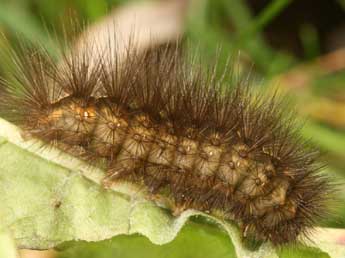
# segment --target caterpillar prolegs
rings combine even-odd
[[[173,204],[171,208],[175,214],[190,208],[214,214],[236,221],[247,235],[276,244],[294,242],[299,234],[306,234],[327,211],[327,201],[332,189],[328,179],[318,172],[319,166],[317,162],[318,152],[302,139],[292,113],[288,112],[284,99],[274,94],[253,93],[249,80],[238,80],[234,86],[229,80],[216,76],[215,67],[205,68],[182,57],[179,47],[164,47],[139,53],[133,50],[127,51],[125,61],[121,62],[114,56],[106,56],[98,52],[61,55],[63,60],[57,63],[46,52],[39,50],[27,51],[25,55],[14,56],[17,69],[11,80],[2,81],[1,114],[22,128],[24,132],[42,140],[49,145],[54,145],[94,164],[97,160],[105,160],[107,174],[104,179],[107,184],[121,180],[129,181],[145,188],[152,197],[161,196],[170,200]]]

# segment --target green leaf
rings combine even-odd
[[[226,233],[221,231],[215,227],[205,224],[190,222],[180,231],[178,236],[171,242],[164,245],[154,245],[146,238],[140,235],[124,236],[119,236],[112,239],[94,243],[81,242],[72,244],[74,245],[61,253],[57,258],[75,258],[79,257],[88,258],[98,257],[107,258],[114,258],[118,257],[125,258],[132,258],[136,257],[145,258],[159,257],[170,258],[204,258],[206,254],[212,254],[211,257],[230,258],[236,257],[234,251],[234,247],[229,243],[229,239]]]
[[[247,34],[246,33],[250,34],[254,34],[258,32],[263,30],[264,27],[284,10],[293,0],[275,0],[270,2],[258,16],[254,18],[252,22],[250,24],[249,28],[246,29],[249,30],[243,33]]]
[[[205,224],[190,222],[180,231],[178,236],[170,243],[163,245],[154,245],[146,238],[138,235],[126,236],[119,236],[112,239],[93,243],[88,243],[83,241],[79,242],[75,242],[63,251],[59,253],[58,258],[96,258],[150,258],[154,257],[175,258],[202,258],[207,257],[232,258],[236,257],[233,245],[229,244],[227,234],[212,226]],[[309,258],[330,258],[327,254],[322,252],[317,249],[298,245],[288,248],[281,248],[278,252],[280,258],[294,258],[298,257]],[[262,258],[267,258],[263,254]],[[340,258],[345,256],[336,256]]]
[[[323,125],[310,121],[306,123],[302,130],[302,134],[307,138],[309,137],[310,138],[321,147],[326,150],[330,152],[333,152],[343,157],[345,156],[345,139],[343,134],[329,128]]]
[[[50,53],[55,54],[57,49],[56,50],[56,45],[48,35],[44,28],[28,10],[12,3],[6,3],[2,1],[0,3],[0,26],[3,26],[10,31],[15,35],[21,35],[26,41],[34,44],[40,46],[44,46]]]
[[[11,232],[19,248],[40,249],[48,249],[68,241],[101,241],[120,235],[128,235],[139,234],[148,238],[153,244],[160,245],[172,242],[190,218],[198,216],[206,219],[221,228],[216,230],[203,230],[206,226],[200,227],[199,232],[211,240],[216,239],[229,246],[223,248],[231,250],[233,246],[238,257],[262,257],[269,258],[278,257],[274,249],[268,244],[263,244],[257,251],[251,251],[244,246],[237,227],[232,224],[193,210],[187,210],[178,217],[174,217],[165,209],[146,199],[143,191],[128,183],[120,183],[115,185],[110,189],[105,189],[100,182],[104,176],[104,172],[98,169],[93,168],[79,160],[50,147],[42,147],[41,143],[35,140],[23,140],[20,129],[0,118],[0,227]],[[196,235],[197,229],[187,230],[182,236],[193,242]],[[141,245],[138,239],[134,236],[128,238],[134,246]],[[200,251],[211,252],[209,245],[207,250],[202,243]],[[213,257],[232,257],[230,253]],[[131,249],[127,249],[128,255],[136,256],[132,253]],[[224,241],[224,234],[229,237],[228,241]],[[163,257],[151,255],[151,257]],[[171,248],[178,250],[182,248]]]

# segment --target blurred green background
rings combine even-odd
[[[324,171],[335,177],[340,184],[345,181],[345,0],[242,0],[191,0],[186,19],[186,36],[192,49],[197,46],[201,55],[207,60],[213,60],[215,52],[220,45],[225,55],[219,55],[220,66],[225,66],[227,56],[238,56],[239,50],[241,66],[251,71],[263,85],[277,85],[293,97],[297,104],[297,109],[302,119],[307,119],[302,132],[304,137],[312,140],[324,152],[323,159],[328,165]],[[121,7],[129,2],[145,2],[145,0],[128,1],[124,0],[0,0],[0,32],[6,35],[6,39],[1,36],[1,47],[4,48],[18,44],[18,38],[33,45],[42,44],[49,48],[55,48],[49,34],[61,35],[65,21],[70,20],[71,15],[82,22],[96,22],[115,8]],[[341,189],[342,199],[332,217],[324,222],[324,226],[340,227],[345,228],[345,189]],[[0,73],[6,76],[9,60],[2,58],[0,62]]]

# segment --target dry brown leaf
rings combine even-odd
[[[24,250],[24,249],[19,251],[20,258],[53,258],[57,256],[57,252],[52,250],[43,251],[29,250]]]
[[[187,0],[170,0],[166,1],[159,1],[137,2],[126,5],[113,11],[107,16],[87,29],[81,36],[76,45],[76,50],[80,53],[88,53],[96,51],[102,53],[106,56],[115,56],[115,51],[118,58],[123,57],[129,47],[132,49],[144,49],[177,40],[183,34],[184,30],[184,24],[189,1]]]

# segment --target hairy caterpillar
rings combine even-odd
[[[3,80],[0,107],[2,115],[20,126],[28,134],[91,162],[105,159],[107,174],[104,182],[109,183],[119,180],[127,180],[146,188],[152,197],[163,196],[172,202],[171,208],[176,215],[188,207],[234,220],[242,227],[245,235],[252,235],[257,239],[279,244],[295,241],[299,234],[307,234],[310,227],[327,212],[327,202],[331,189],[328,179],[318,173],[317,152],[301,139],[292,116],[285,109],[285,102],[277,96],[267,96],[251,93],[246,81],[239,81],[237,86],[229,87],[226,80],[216,79],[214,68],[204,69],[181,58],[179,48],[164,48],[140,53],[129,48],[124,62],[119,62],[116,56],[105,56],[99,50],[90,53],[62,54],[62,61],[58,64],[45,51],[35,50],[12,56],[18,69],[11,80]],[[90,55],[97,55],[96,62],[90,62]]]

